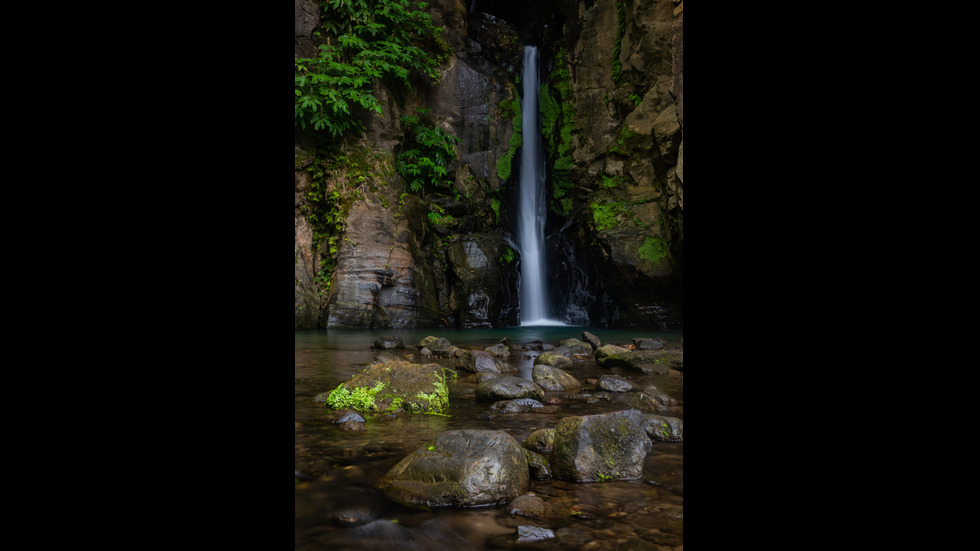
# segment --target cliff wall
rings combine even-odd
[[[410,89],[375,84],[375,95],[382,100],[382,114],[364,113],[364,134],[348,136],[340,146],[326,149],[306,132],[296,132],[295,217],[296,327],[495,327],[519,324],[520,257],[513,234],[521,129],[518,84],[524,42],[540,45],[542,52],[542,129],[548,154],[548,194],[551,206],[546,228],[552,296],[560,318],[579,325],[680,328],[683,234],[682,125],[682,2],[641,0],[556,1],[537,3],[435,0],[427,9],[451,50],[435,82],[417,78]],[[395,167],[414,129],[403,117],[422,113],[435,128],[456,139],[455,157],[446,176],[452,186],[431,186],[413,191]],[[312,57],[327,35],[316,0],[296,0],[296,57]]]

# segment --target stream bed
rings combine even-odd
[[[401,336],[406,346],[398,355],[416,354],[410,361],[456,367],[454,358],[422,358],[414,345],[427,336],[445,337],[460,348],[488,347],[506,337],[512,346],[539,341],[557,346],[562,339],[581,338],[583,330],[594,334],[604,343],[629,345],[634,337],[656,337],[665,340],[668,348],[680,347],[682,334],[560,326],[534,326],[495,329],[352,330],[302,331],[295,332],[295,546],[296,550],[387,550],[580,549],[584,550],[657,549],[683,546],[683,442],[654,441],[638,480],[589,483],[531,479],[529,492],[545,501],[549,511],[542,516],[511,514],[507,505],[426,510],[401,506],[375,488],[377,481],[400,460],[444,431],[456,429],[503,430],[522,443],[533,430],[554,427],[564,417],[634,409],[629,402],[630,396],[650,385],[673,397],[679,404],[660,414],[683,419],[683,372],[672,370],[666,374],[645,374],[618,368],[602,369],[591,359],[577,359],[567,371],[585,385],[580,392],[546,392],[545,401],[555,397],[561,402],[547,413],[490,413],[489,404],[474,399],[475,384],[464,381],[471,374],[459,369],[460,378],[446,382],[451,395],[446,415],[361,413],[366,421],[363,431],[346,431],[325,419],[329,410],[313,397],[332,390],[371,363],[377,351],[370,347],[379,336]],[[633,391],[603,393],[586,381],[608,373],[621,376],[633,384]],[[540,351],[513,351],[508,361],[518,372],[510,373],[530,380],[533,359]],[[544,527],[556,537],[538,541],[517,543],[518,527]]]

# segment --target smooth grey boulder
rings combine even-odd
[[[633,389],[633,385],[629,381],[619,376],[607,374],[599,377],[597,383],[597,387],[602,390],[613,392],[626,392]]]
[[[495,402],[503,400],[510,400],[520,398],[532,398],[539,401],[544,399],[544,390],[534,382],[523,378],[514,376],[503,376],[485,380],[477,385],[475,395],[477,400]]]
[[[451,430],[439,434],[432,443],[419,448],[403,459],[384,475],[376,486],[390,498],[403,505],[428,507],[439,506],[468,507],[506,503],[528,491],[530,484],[529,466],[525,450],[518,441],[502,430]]]
[[[502,362],[489,352],[477,350],[465,350],[457,357],[457,366],[460,368],[470,372],[502,373],[508,370],[507,365]]]

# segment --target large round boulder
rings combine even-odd
[[[614,480],[634,480],[641,477],[644,459],[653,446],[646,432],[646,423],[641,412],[635,409],[610,413],[563,418],[555,429],[555,438],[550,459],[553,478],[585,482],[598,482]]]
[[[404,505],[429,507],[438,506],[468,507],[506,503],[527,491],[530,485],[529,465],[524,449],[517,440],[502,430],[451,430],[439,434],[433,442],[417,449],[398,463],[381,478],[377,485],[389,498]]]

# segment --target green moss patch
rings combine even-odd
[[[333,390],[326,399],[326,406],[336,409],[353,409],[357,411],[384,412],[404,411],[414,413],[441,413],[448,407],[449,393],[446,384],[447,369],[435,364],[414,364],[404,361],[391,361],[369,366]]]

